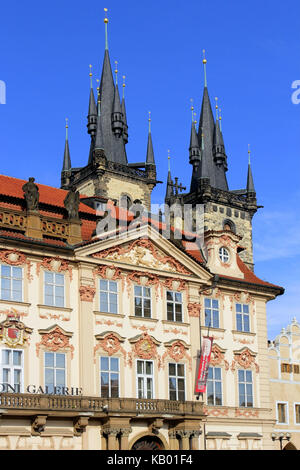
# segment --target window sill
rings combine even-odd
[[[129,319],[132,320],[148,321],[149,322],[158,322],[158,319],[152,318],[143,317],[135,316],[129,316]]]
[[[27,307],[31,306],[31,303],[24,302],[22,301],[10,300],[6,300],[0,299],[0,304],[7,304],[7,303],[11,305],[18,305],[22,306]]]
[[[115,313],[105,312],[97,311],[93,311],[93,312],[95,315],[106,316],[114,318],[123,318],[126,316],[123,314]]]
[[[232,334],[239,334],[251,336],[256,336],[256,333],[250,332],[241,331],[237,330],[232,330]]]
[[[162,319],[162,323],[165,324],[170,324],[180,326],[178,325],[183,326],[189,327],[190,325],[190,323],[181,322],[177,321],[163,320]]]
[[[38,304],[37,307],[44,310],[46,309],[48,310],[50,309],[55,311],[59,311],[72,312],[73,310],[72,308],[62,307],[53,306],[49,305],[42,304]]]
[[[209,329],[210,331],[223,332],[223,334],[226,330],[222,328],[218,328],[210,326],[210,327],[203,325],[202,324],[201,329]]]

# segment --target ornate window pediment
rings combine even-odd
[[[126,360],[126,352],[123,348],[121,343],[125,342],[125,338],[119,335],[117,332],[107,331],[100,334],[95,336],[95,337],[98,342],[94,349],[94,357],[96,353],[100,348],[104,351],[110,356],[114,355],[120,351],[123,355]]]
[[[46,350],[55,352],[60,351],[71,350],[71,358],[73,358],[74,346],[70,344],[70,339],[74,333],[67,332],[57,325],[55,325],[45,330],[37,330],[42,337],[41,342],[36,344],[36,352],[39,357],[39,351],[42,346]]]
[[[255,361],[256,355],[257,354],[253,352],[248,348],[244,348],[238,351],[233,351],[234,355],[234,358],[232,362],[231,369],[231,370],[235,371],[236,365],[243,368],[244,369],[249,369],[254,367],[257,373],[259,372],[259,366]]]

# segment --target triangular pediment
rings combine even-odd
[[[145,227],[140,230],[136,230],[126,234],[121,237],[109,238],[105,240],[100,240],[87,247],[81,247],[75,251],[80,257],[84,256],[102,262],[106,262],[121,266],[127,265],[132,268],[144,270],[155,271],[185,276],[200,277],[205,280],[209,280],[211,276],[200,264],[193,260],[182,250],[177,247],[169,240],[157,233],[152,231],[150,227]]]

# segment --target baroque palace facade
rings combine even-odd
[[[214,118],[207,89],[205,60],[205,84],[198,132],[192,122],[189,152],[192,174],[190,190],[184,194],[169,170],[165,201],[165,214],[151,215],[151,193],[157,182],[155,161],[150,127],[145,163],[128,163],[126,151],[128,131],[124,93],[122,101],[112,73],[107,42],[107,19],[105,19],[106,42],[101,81],[96,100],[91,86],[87,127],[91,140],[87,166],[72,168],[67,135],[65,147],[60,189],[6,176],[0,176],[0,270],[1,275],[0,310],[0,449],[97,449],[101,450],[132,449],[276,449],[271,437],[275,422],[271,401],[266,318],[266,303],[284,292],[282,288],[259,279],[254,273],[252,246],[252,218],[257,209],[256,195],[249,161],[246,190],[229,190],[226,178],[227,164],[220,117]],[[213,338],[206,393],[196,396],[195,389],[201,340],[207,334]],[[175,204],[180,207],[190,204],[193,209],[192,231],[187,229],[178,213],[168,218],[168,208]],[[197,206],[202,208],[200,225],[197,217]]]

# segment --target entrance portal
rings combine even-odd
[[[164,450],[164,448],[163,444],[160,439],[154,436],[144,436],[135,442],[132,447],[132,450],[139,450],[137,451],[144,450],[155,450],[159,451],[160,450]]]

